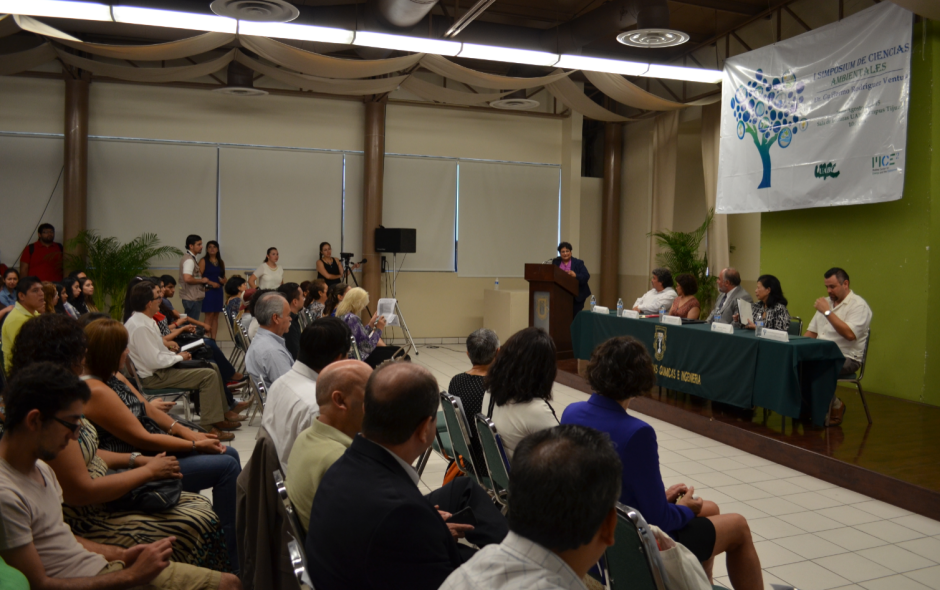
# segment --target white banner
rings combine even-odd
[[[883,2],[843,20],[770,46],[728,59],[724,68],[719,171],[716,213],[745,213],[882,202],[900,199],[903,191],[909,91],[912,13],[892,3]]]

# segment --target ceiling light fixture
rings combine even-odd
[[[203,14],[126,6],[112,6],[111,11],[114,21],[120,23],[174,28],[236,34],[238,29],[238,21],[230,18]]]
[[[447,56],[456,56],[461,50],[461,43],[457,42],[389,34],[366,31],[357,31],[352,44],[361,46],[421,53],[428,53]]]
[[[214,0],[210,5],[210,9],[217,15],[246,21],[261,22],[289,22],[299,17],[299,9],[285,0]]]
[[[694,82],[717,84],[722,81],[722,70],[711,70],[678,66],[674,66],[655,64],[650,64],[648,70],[644,73],[639,75],[646,77],[670,79],[683,81]]]
[[[683,32],[674,30],[650,28],[630,31],[622,33],[617,36],[617,41],[625,45],[642,48],[660,48],[677,46],[685,43],[690,39],[689,35]]]
[[[507,62],[540,66],[553,66],[558,62],[559,56],[552,53],[529,50],[463,43],[462,48],[456,56],[468,58]]]
[[[318,42],[351,45],[355,36],[355,31],[308,25],[281,23],[254,22],[241,20],[238,26],[238,34]]]
[[[109,5],[92,2],[83,2],[56,0],[0,0],[0,14],[12,14],[44,17],[67,18],[85,20],[112,21]]]
[[[637,76],[641,75],[647,71],[650,65],[646,63],[591,57],[576,55],[569,55],[565,54],[560,56],[558,62],[554,65],[559,68],[584,70],[607,73],[613,73],[632,76]]]

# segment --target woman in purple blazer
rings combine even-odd
[[[686,546],[702,563],[711,581],[714,556],[727,551],[727,567],[734,590],[759,590],[763,588],[761,568],[746,519],[739,514],[720,514],[716,503],[695,498],[692,488],[678,483],[665,490],[659,467],[658,448],[655,432],[651,426],[626,412],[629,400],[650,390],[656,382],[651,358],[645,346],[630,336],[611,338],[595,349],[587,369],[588,379],[594,392],[588,401],[569,404],[562,417],[561,424],[578,424],[609,433],[624,466],[620,501],[638,510],[650,524],[658,526],[676,541]]]
[[[574,301],[574,315],[576,315],[583,309],[584,303],[591,293],[588,283],[590,275],[583,261],[572,256],[572,245],[568,242],[561,242],[558,247],[558,251],[560,255],[552,260],[552,264],[556,266],[578,280],[579,284],[579,291]]]

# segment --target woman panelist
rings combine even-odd
[[[586,299],[591,295],[591,291],[588,285],[590,275],[583,261],[572,256],[572,245],[568,242],[564,241],[559,244],[558,249],[560,256],[553,259],[551,263],[578,280],[579,286],[579,291],[574,301],[573,309],[574,315],[582,310]]]
[[[780,281],[774,275],[763,275],[758,278],[755,293],[757,301],[752,307],[752,318],[741,318],[738,309],[738,301],[734,302],[734,311],[733,320],[737,326],[743,325],[744,328],[753,330],[757,321],[764,321],[764,328],[785,331],[789,330],[790,316],[786,306],[788,302],[783,293]]]

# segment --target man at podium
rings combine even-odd
[[[574,316],[583,309],[584,303],[591,294],[591,291],[588,283],[590,275],[583,261],[572,256],[572,245],[568,242],[564,241],[559,244],[558,249],[560,256],[553,259],[551,263],[578,280],[579,286],[578,294],[574,300],[573,309]]]

